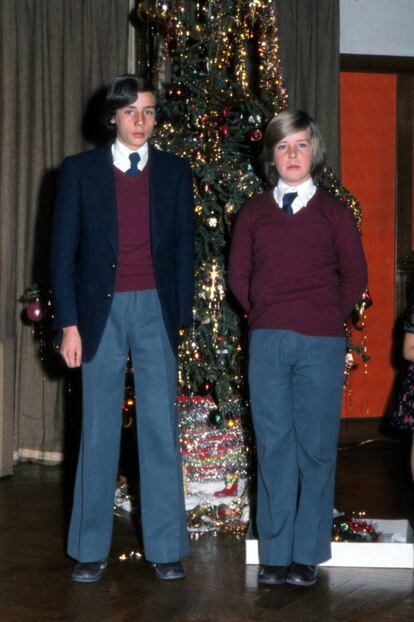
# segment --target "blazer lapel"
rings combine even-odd
[[[88,180],[92,181],[89,187],[91,195],[93,196],[92,205],[96,217],[102,228],[103,233],[112,247],[116,257],[118,253],[118,231],[115,180],[114,177],[111,144],[96,150],[96,158],[91,162],[90,167],[85,173]]]
[[[149,145],[149,166],[150,206],[151,239],[153,251],[155,251],[162,236],[164,225],[166,220],[164,210],[169,198],[166,180],[168,179],[168,172],[163,158],[160,158],[157,149]]]
[[[116,257],[118,253],[118,229],[115,182],[111,149],[111,144],[96,150],[96,156],[89,166],[85,174],[88,181],[88,190],[93,198],[92,207],[105,235],[112,247]],[[169,200],[168,188],[166,182],[169,176],[169,172],[164,158],[160,157],[157,149],[149,145],[149,154],[150,217],[151,233],[151,240],[153,251],[155,251],[163,234],[165,222],[165,208]]]

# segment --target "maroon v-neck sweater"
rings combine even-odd
[[[119,248],[118,263],[115,286],[115,291],[120,292],[151,289],[156,287],[154,271],[151,253],[150,234],[149,189],[148,164],[138,176],[131,177],[114,167],[115,176],[118,223],[118,244]]]
[[[236,223],[229,261],[229,284],[236,297],[247,312],[250,330],[265,328],[293,330],[306,335],[321,336],[339,336],[344,334],[344,322],[367,285],[367,270],[359,233],[349,210],[338,200],[319,187],[315,194],[304,208],[292,216],[287,215],[276,205],[272,190],[250,199],[241,210]]]

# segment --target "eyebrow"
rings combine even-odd
[[[311,143],[311,139],[307,138],[302,138],[304,139],[298,139],[294,142],[296,143],[303,142]],[[276,144],[286,144],[288,141],[286,137],[285,139],[283,139],[279,140]]]
[[[154,105],[147,105],[143,107],[143,110],[151,109],[155,109],[156,107],[155,103]],[[135,109],[139,109],[138,107],[132,104],[128,105],[126,105],[125,108],[134,110]]]

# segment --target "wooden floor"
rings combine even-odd
[[[188,577],[183,581],[163,582],[155,578],[150,567],[143,559],[120,561],[119,556],[135,549],[134,533],[127,516],[116,518],[112,552],[108,568],[101,583],[89,585],[72,584],[69,579],[71,561],[64,555],[63,538],[65,519],[62,468],[27,464],[17,466],[13,478],[0,480],[0,618],[1,622],[94,621],[183,622],[250,622],[256,621],[303,622],[412,622],[414,618],[413,576],[412,570],[343,568],[321,569],[318,584],[312,588],[296,588],[292,586],[258,587],[256,578],[258,568],[244,565],[244,542],[235,536],[204,536],[193,542],[191,556],[186,562]],[[337,481],[336,507],[342,511],[365,510],[368,516],[379,518],[414,518],[413,494],[400,443],[393,441],[380,441],[340,448]]]

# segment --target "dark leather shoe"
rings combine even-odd
[[[101,561],[93,562],[77,562],[74,567],[71,573],[71,580],[75,582],[88,583],[98,582],[101,578],[107,565],[106,559]]]
[[[293,585],[309,587],[315,584],[317,579],[317,566],[311,565],[306,565],[295,563],[293,563],[289,570],[286,581],[286,583]]]
[[[163,563],[153,564],[155,573],[160,579],[167,580],[172,580],[184,578],[187,575],[181,562],[172,562],[170,563]]]
[[[262,584],[273,585],[285,584],[289,569],[289,566],[262,565],[259,570],[258,577],[258,583]]]

